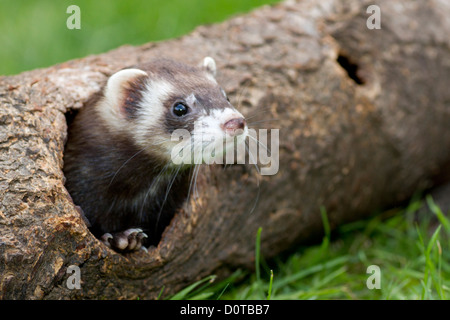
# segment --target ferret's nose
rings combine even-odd
[[[246,121],[245,118],[240,117],[238,118],[234,118],[230,120],[229,120],[223,125],[223,129],[229,134],[232,136],[239,135],[243,133],[246,125]]]

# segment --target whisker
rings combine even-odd
[[[195,173],[198,166],[200,166],[199,164],[195,164],[194,167],[191,168],[190,173],[191,177],[190,178],[190,182],[189,186],[188,191],[187,203],[189,204],[189,201],[191,197],[191,193],[194,180]],[[194,197],[194,201],[196,201],[195,196]]]
[[[268,107],[259,108],[256,110],[249,110],[252,112],[246,116],[246,119],[251,119],[255,117],[259,116],[264,113],[266,113],[271,110],[271,106],[266,106]]]
[[[271,151],[266,147],[268,146],[266,146],[256,138],[250,135],[247,136],[252,139],[256,142],[266,150],[269,156],[271,155]]]
[[[155,225],[155,232],[156,232],[159,222],[163,208],[167,200],[169,193],[176,178],[181,168],[179,165],[171,180],[166,190],[166,193],[157,218]]]
[[[146,150],[152,147],[160,145],[169,141],[171,140],[166,139],[168,140],[164,140],[157,143],[154,143],[150,145],[143,148],[137,152],[132,156],[125,161],[119,168],[115,173],[110,181],[109,185],[108,183],[108,188],[111,187],[111,186],[119,172],[134,158],[141,153]]]
[[[120,168],[116,171],[109,184],[108,187],[109,188],[112,184],[114,180],[117,175],[126,164],[139,154],[145,150],[147,149],[145,148],[142,149],[134,154],[134,155],[125,161]]]
[[[200,165],[198,165],[196,170],[194,184],[194,191],[193,189],[194,200],[198,199],[199,198],[197,186],[197,178],[199,173],[200,167]]]
[[[260,194],[260,188],[261,190],[260,181],[260,170],[255,161],[251,160],[256,163],[254,163],[256,169],[258,173],[257,178],[257,185],[258,189],[255,201],[253,206],[251,210],[250,209],[250,213],[251,215],[254,211],[256,207],[259,200]],[[249,157],[252,157],[253,160],[253,156],[248,147],[247,143],[244,144],[246,144],[246,148],[249,154]]]
[[[255,161],[255,160],[252,153],[250,151],[247,141],[245,141],[245,146],[248,153],[251,161],[254,162],[255,167],[258,173],[259,174],[260,174],[260,170],[258,166],[257,165],[257,161]]]
[[[249,118],[246,118],[248,126],[249,125],[251,125],[259,123],[263,123],[273,121],[281,121],[281,119],[270,119],[255,121],[248,121]]]
[[[142,220],[143,212],[145,205],[147,201],[148,196],[154,185],[160,182],[160,180],[165,173],[168,169],[170,165],[169,161],[163,168],[160,172],[157,177],[154,178],[147,191],[142,204],[141,209],[139,214],[140,220]]]

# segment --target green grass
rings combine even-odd
[[[311,246],[300,247],[298,251],[286,258],[278,257],[268,263],[261,257],[260,242],[261,230],[256,234],[255,259],[255,273],[239,269],[229,278],[215,284],[211,280],[203,287],[191,286],[175,297],[179,299],[342,299],[385,299],[389,300],[406,299],[450,299],[450,221],[435,204],[430,196],[423,200],[414,200],[405,208],[390,210],[371,219],[343,225],[331,239],[325,211],[321,209],[325,233],[322,243]],[[368,289],[367,282],[372,273],[367,273],[367,268],[372,265],[379,266],[381,274],[380,281],[380,289]]]
[[[245,12],[260,5],[278,2],[274,0],[188,0],[133,0],[127,1],[93,0],[0,0],[0,42],[2,46],[0,53],[0,75],[16,74],[22,71],[43,67],[92,54],[101,53],[125,44],[135,45],[177,37],[187,33],[199,25],[222,21],[234,14]],[[67,7],[72,4],[79,5],[81,13],[81,30],[69,30],[65,24],[71,14],[66,13]]]

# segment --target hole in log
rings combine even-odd
[[[185,202],[189,188],[190,169],[182,174],[176,170],[155,169],[155,162],[147,155],[132,145],[129,140],[123,140],[115,138],[108,142],[92,144],[93,135],[88,135],[80,139],[80,134],[85,134],[87,130],[94,130],[93,126],[102,126],[101,122],[86,116],[81,110],[69,110],[65,115],[68,128],[68,135],[64,153],[64,163],[65,187],[70,194],[75,205],[81,208],[90,231],[95,237],[99,238],[106,233],[119,233],[132,228],[139,228],[149,237],[144,240],[144,246],[157,246],[161,240],[164,232]],[[78,116],[82,116],[83,125],[73,131],[73,126],[80,126],[76,119]],[[79,135],[74,142],[74,132]],[[158,181],[157,185],[153,184],[154,179]],[[165,177],[159,176],[164,173]]]
[[[356,63],[355,63],[347,56],[342,53],[339,53],[337,60],[337,61],[341,66],[347,73],[350,78],[358,85],[362,85],[366,82],[358,75],[359,67]]]

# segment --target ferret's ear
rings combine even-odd
[[[118,101],[122,96],[126,89],[128,89],[132,83],[138,79],[143,76],[148,76],[147,73],[139,69],[130,68],[132,69],[124,69],[119,71],[115,73],[108,79],[105,91],[105,96],[112,100]]]
[[[125,95],[129,95],[133,91],[138,90],[142,83],[142,80],[149,76],[148,74],[140,69],[131,68],[121,70],[113,74],[108,80],[106,85],[104,94],[106,98],[111,105],[117,106],[116,112],[118,111],[123,114],[129,112],[127,104],[127,100]]]
[[[206,71],[214,77],[216,76],[216,64],[214,59],[208,56],[203,59],[202,66]]]

